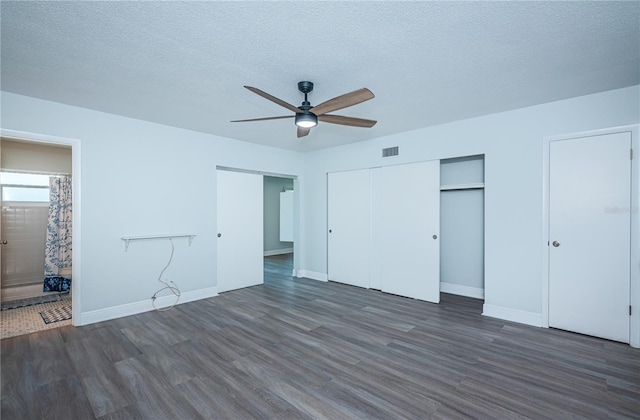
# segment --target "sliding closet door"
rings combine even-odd
[[[247,173],[217,170],[217,209],[218,241],[217,264],[218,290],[222,292],[255,285],[263,284],[263,253],[263,176]]]
[[[389,293],[438,303],[440,294],[439,281],[439,232],[440,182],[439,161],[431,161],[411,164],[383,167],[380,182],[381,193],[383,198],[380,209],[379,227],[376,227],[384,250],[381,264],[382,290]]]
[[[371,217],[370,176],[369,169],[332,173],[328,174],[328,279],[334,281],[367,288],[369,287],[370,250],[371,238]]]

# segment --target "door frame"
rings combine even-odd
[[[72,281],[71,285],[72,297],[72,311],[73,315],[72,322],[72,326],[79,326],[83,325],[82,319],[81,304],[81,253],[82,249],[81,242],[81,172],[81,143],[80,139],[69,138],[5,129],[0,129],[0,136],[7,139],[37,143],[70,146],[72,150],[72,168],[73,214],[73,224],[72,241],[73,245],[72,254]]]
[[[543,205],[542,212],[543,216],[541,252],[542,256],[541,303],[541,323],[543,328],[549,328],[549,232],[550,222],[549,213],[550,173],[550,142],[626,132],[631,133],[631,143],[634,155],[631,161],[631,206],[629,210],[631,218],[631,237],[630,250],[631,254],[630,281],[630,303],[632,307],[632,314],[630,318],[630,346],[635,347],[640,347],[640,129],[637,124],[551,136],[544,136],[543,141],[543,171],[542,200]]]
[[[294,257],[292,273],[292,277],[298,277],[299,266],[301,266],[300,261],[302,261],[302,235],[301,222],[302,218],[301,207],[301,183],[299,175],[277,173],[248,169],[220,165],[216,165],[216,177],[215,181],[216,189],[215,193],[217,198],[217,171],[220,170],[226,171],[247,173],[265,176],[293,179],[294,189],[294,233],[293,231],[294,242],[293,246],[294,250]],[[218,232],[217,219],[217,201],[216,203],[216,226],[215,231]],[[216,242],[216,265],[217,263],[217,240]],[[216,288],[218,280],[216,274]]]

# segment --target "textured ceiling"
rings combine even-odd
[[[146,2],[1,2],[1,88],[5,91],[292,150],[311,150],[354,142],[456,120],[638,84],[640,80],[640,2]],[[312,105],[365,86],[374,92],[377,98],[335,113],[379,120],[374,129],[357,128],[321,123],[305,138],[297,139],[292,119],[246,123],[229,123],[234,119],[287,115],[289,111],[244,89],[243,85],[255,86],[298,107],[303,99],[295,84],[302,79],[316,83],[310,98]]]

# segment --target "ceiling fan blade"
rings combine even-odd
[[[374,126],[378,121],[373,120],[342,116],[338,115],[325,115],[327,114],[318,116],[318,120],[324,122],[349,126],[358,127],[364,127],[369,128]]]
[[[283,119],[292,118],[295,116],[293,115],[289,116],[283,116],[271,117],[259,118],[251,119],[235,120],[229,121],[232,122],[244,122],[261,121],[270,120]]]
[[[334,111],[355,105],[368,100],[374,98],[374,94],[366,88],[363,88],[334,98],[324,102],[312,108],[311,112],[318,116]]]
[[[243,86],[247,89],[260,96],[273,102],[294,112],[298,113],[303,112],[299,108],[269,94],[261,90],[254,87],[248,86]]]
[[[310,128],[297,127],[297,137],[300,138],[308,135],[310,131]]]

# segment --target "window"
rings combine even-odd
[[[35,186],[45,187],[49,188],[49,181],[50,175],[42,174],[23,173],[11,172],[0,172],[0,183],[3,185]]]
[[[49,201],[49,175],[39,174],[20,173],[10,172],[0,172],[0,182],[2,189],[2,201],[21,202],[46,203]]]

